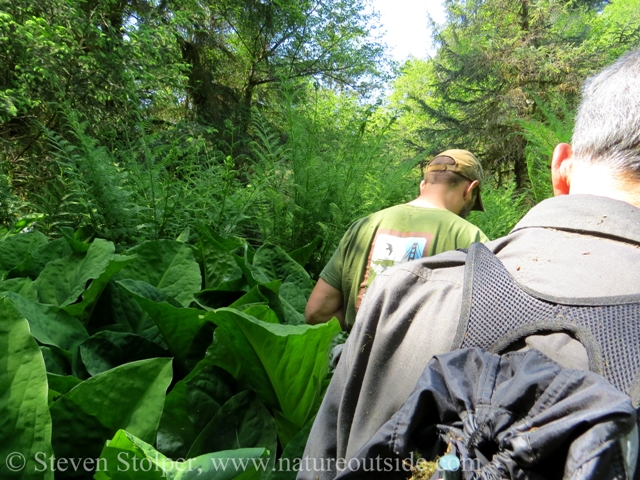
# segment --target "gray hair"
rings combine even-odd
[[[576,160],[592,163],[606,164],[619,173],[640,176],[640,50],[635,50],[622,56],[614,63],[595,75],[588,78],[582,88],[582,98],[578,108],[572,140],[573,149]]]

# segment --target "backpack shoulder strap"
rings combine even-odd
[[[471,347],[480,347],[493,353],[503,353],[511,345],[531,335],[555,332],[564,332],[573,336],[585,347],[589,360],[589,369],[604,376],[615,386],[630,396],[635,406],[640,405],[640,320],[640,302],[634,297],[611,297],[580,299],[565,299],[555,301],[521,286],[510,274],[499,259],[484,244],[474,243],[469,248],[466,264],[460,320],[452,349]]]
[[[500,260],[482,243],[474,243],[469,248],[466,262],[460,319],[453,348],[463,348],[477,346],[493,353],[501,353],[512,344],[529,335],[544,332],[569,332],[581,341],[587,350],[590,358],[599,356],[597,343],[588,330],[567,322],[558,314],[560,308],[558,304],[537,298],[521,287],[506,269]],[[601,368],[596,364],[590,366],[590,370],[598,372]]]

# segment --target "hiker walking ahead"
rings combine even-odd
[[[426,167],[424,180],[420,184],[420,196],[407,204],[397,205],[374,213],[355,222],[344,235],[336,251],[323,271],[311,295],[306,308],[307,324],[325,323],[335,316],[339,319],[344,329],[348,330],[352,328],[357,311],[367,289],[376,276],[392,266],[457,248],[466,248],[473,242],[485,242],[489,240],[481,230],[464,219],[472,210],[484,211],[480,195],[482,179],[482,167],[474,155],[467,151],[454,149],[443,152],[434,158]]]
[[[623,55],[616,63],[584,82],[571,145],[559,144],[554,150],[551,167],[554,198],[545,200],[531,210],[508,235],[487,244],[518,284],[553,302],[561,303],[566,299],[579,299],[584,305],[602,297],[626,296],[637,299],[640,292],[640,123],[640,50]],[[336,476],[336,459],[343,465],[354,456],[407,399],[428,362],[433,356],[459,347],[459,333],[466,254],[459,250],[401,265],[379,275],[367,294],[311,431],[305,454],[307,470],[299,472],[298,479],[330,479]],[[596,359],[572,335],[554,332],[550,328],[522,339],[520,347],[533,347],[566,367],[588,370],[594,360],[614,369],[630,358]],[[624,336],[624,330],[613,315],[605,325]],[[637,371],[622,372],[638,380]]]

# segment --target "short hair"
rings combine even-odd
[[[461,182],[470,181],[456,172],[448,171],[432,171],[430,172],[425,169],[424,179],[427,184],[447,184],[450,188],[454,188],[463,183]],[[436,156],[427,166],[436,165],[455,165],[455,160],[448,156]]]
[[[613,170],[625,175],[640,177],[640,49],[627,53],[597,74],[588,78],[582,88],[582,98],[578,108],[572,140],[575,160],[608,165]]]

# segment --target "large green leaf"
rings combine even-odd
[[[252,305],[268,305],[277,316],[281,323],[285,323],[287,318],[279,295],[278,295],[281,285],[281,281],[274,281],[261,285],[257,285],[240,298],[232,303],[229,307],[243,310]]]
[[[313,289],[315,285],[309,276],[306,271],[304,272],[297,271],[289,275],[283,280],[283,284],[294,284],[302,293],[306,300],[310,296]]]
[[[38,302],[38,295],[31,279],[27,277],[21,277],[17,278],[14,278],[0,282],[0,292],[13,292],[18,294],[25,298],[34,302]]]
[[[318,248],[322,241],[322,237],[317,237],[315,240],[307,245],[297,249],[289,253],[289,256],[297,262],[304,268],[313,254]]]
[[[199,266],[195,260],[192,249],[188,246],[180,242],[169,240],[157,240],[145,242],[127,251],[127,254],[135,254],[139,257],[136,261],[129,265],[118,274],[117,279],[129,279],[143,281],[157,288],[170,297],[174,298],[183,306],[188,306],[191,302],[195,293],[201,290],[202,284],[202,279]]]
[[[137,334],[166,347],[158,328],[151,317],[146,313],[135,299],[124,289],[118,286],[116,282],[112,281],[106,287],[97,304],[88,327],[97,331],[106,328],[112,329],[116,327],[121,331]],[[160,292],[159,298],[168,299],[169,297]]]
[[[232,397],[232,392],[228,385],[228,381],[233,379],[224,371],[206,361],[202,361],[184,380],[186,385],[187,413],[192,423],[197,426],[197,431],[209,422],[224,403]]]
[[[286,417],[279,411],[274,411],[274,418],[279,439],[282,445],[286,447],[292,440],[300,431],[301,427]],[[316,408],[311,411],[315,414]],[[322,385],[321,383],[320,388],[321,392]]]
[[[190,421],[188,413],[187,388],[186,384],[183,380],[176,384],[166,398],[162,415],[157,432],[156,445],[158,450],[172,459],[185,458],[191,445],[197,436],[199,432],[194,424]],[[201,424],[200,428],[204,428]]]
[[[306,320],[304,315],[300,313],[284,299],[280,299],[285,313],[285,323],[288,325],[294,325],[292,326],[301,325],[306,325]]]
[[[85,290],[88,282],[99,277],[106,269],[115,252],[115,247],[113,243],[102,239],[96,239],[85,254],[75,253],[48,263],[35,281],[35,285],[38,291],[41,302],[61,306],[73,304]]]
[[[154,440],[164,404],[165,394],[172,378],[171,359],[158,358],[125,364],[91,378],[78,385],[53,403],[50,409],[53,425],[53,446],[56,456],[60,458],[93,459],[97,458],[105,441],[110,438],[120,429],[126,429],[142,439],[150,442]],[[74,476],[80,472],[68,471],[66,476]]]
[[[263,276],[269,278],[271,282],[265,282],[264,278],[259,282],[273,291],[280,299],[276,302],[270,299],[269,305],[275,310],[282,322],[291,325],[305,325],[304,309],[307,299],[313,288],[313,284],[307,272],[294,260],[290,257],[279,247],[269,244],[265,244],[255,253],[253,269],[261,272]],[[272,285],[276,282],[282,283],[276,289]],[[261,293],[268,296],[262,288]],[[233,303],[232,307],[237,306]]]
[[[32,302],[15,293],[5,293],[6,297],[22,314],[28,320],[32,335],[42,344],[57,347],[71,354],[75,354],[77,347],[89,337],[83,325],[75,318],[55,306]]]
[[[90,243],[88,243],[79,238],[79,234],[82,232],[74,232],[72,228],[68,227],[61,227],[60,230],[64,237],[67,241],[73,250],[80,253],[87,252],[90,247]]]
[[[272,309],[265,305],[250,305],[248,306],[243,306],[240,310],[246,314],[251,316],[255,318],[266,322],[271,323],[279,324],[280,321],[275,313]]]
[[[157,436],[157,449],[171,458],[186,458],[189,449],[200,432],[211,420],[218,410],[232,395],[231,391],[223,378],[226,373],[203,359],[186,378],[177,383],[167,396]]]
[[[308,297],[304,294],[302,290],[294,283],[284,282],[280,289],[280,295],[284,301],[286,301],[294,310],[302,315],[304,315],[305,310]]]
[[[65,354],[65,352],[55,347],[40,346],[41,353],[46,367],[46,372],[61,375],[71,375],[72,371],[71,364],[71,360],[70,356]]]
[[[244,448],[264,447],[270,451],[270,461],[266,471],[271,472],[275,462],[275,457],[277,445],[277,437],[274,420],[262,403],[256,397],[255,393],[251,391],[244,391],[229,399],[218,411],[194,442],[188,454],[188,458],[211,452]]]
[[[86,288],[88,282],[97,279],[106,272],[114,256],[115,247],[113,243],[102,239],[95,239],[86,254],[75,253],[59,260],[52,261],[47,264],[34,283],[39,295],[41,303],[51,304],[62,307],[75,303]]]
[[[25,233],[11,236],[0,242],[0,272],[3,272],[2,279],[9,272],[13,270],[28,259],[33,251],[47,243],[46,237],[41,233],[36,231]]]
[[[130,362],[152,358],[163,357],[169,357],[169,353],[157,344],[145,338],[135,334],[110,331],[102,331],[87,339],[80,347],[81,358],[89,373],[95,375]]]
[[[209,313],[211,320],[218,325],[214,335],[215,339],[206,356],[214,363],[234,374],[242,385],[254,389],[265,403],[299,428],[304,425],[313,412],[321,393],[321,383],[327,373],[330,344],[333,338],[341,329],[337,321],[333,320],[325,324],[313,326],[305,325],[299,326],[281,325],[261,321],[234,309],[221,309]]]
[[[48,393],[49,406],[61,396],[69,392],[73,388],[83,381],[73,375],[61,375],[47,372],[48,386],[49,386]]]
[[[210,228],[206,229],[207,236],[211,237],[224,247],[228,251],[231,253],[242,256],[251,261],[255,252],[246,239],[234,236],[224,236],[220,235]],[[198,229],[201,234],[203,229]]]
[[[194,298],[197,304],[206,310],[211,310],[219,308],[228,307],[243,296],[246,292],[240,291],[221,290],[209,289],[205,289],[195,294]]]
[[[66,239],[61,238],[40,245],[29,253],[26,259],[13,270],[14,276],[28,276],[34,279],[38,276],[49,262],[58,260],[72,254],[73,250]]]
[[[183,365],[187,363],[187,359],[196,336],[207,321],[202,310],[187,308],[179,308],[164,302],[159,303],[149,298],[149,296],[156,296],[157,289],[144,282],[127,279],[116,282],[129,293],[151,317],[156,324],[171,352]]]
[[[304,452],[315,417],[312,417],[307,423],[288,443],[278,460],[277,466],[268,477],[269,480],[295,480],[297,473],[296,462],[300,462],[303,457]]]
[[[234,257],[243,274],[248,286],[251,288],[259,284],[265,284],[275,279],[269,277],[262,269],[257,266],[254,266],[246,257],[235,255]]]
[[[301,265],[289,256],[286,252],[276,245],[266,243],[257,250],[253,261],[253,265],[260,268],[270,280],[279,280],[284,281],[289,275],[296,274],[309,278],[308,274]]]
[[[126,431],[120,430],[104,448],[98,462],[101,466],[100,471],[95,474],[95,480],[230,480],[258,480],[260,476],[260,471],[264,471],[269,460],[267,456],[268,452],[263,448],[253,448],[211,453],[183,461],[172,461],[157,451],[150,445]]]
[[[205,276],[204,280],[206,289],[213,289],[224,283],[229,284],[236,286],[231,290],[239,290],[246,282],[243,278],[243,274],[234,257],[226,246],[221,243],[207,230],[203,228],[199,230],[200,237],[199,250]]]
[[[77,378],[78,377],[68,375],[66,376],[49,373],[47,373],[48,386],[50,391],[53,390],[57,392],[58,396],[63,395],[67,393],[73,388],[83,381]]]
[[[0,299],[0,468],[0,478],[25,480],[38,479],[53,480],[52,471],[36,472],[43,469],[36,461],[36,457],[47,459],[52,456],[51,441],[52,428],[48,405],[47,378],[44,361],[39,348],[30,333],[28,322],[14,306],[6,299]],[[17,468],[23,465],[23,459],[27,466],[21,471],[12,471],[11,467]]]
[[[125,256],[115,254],[110,261],[106,269],[99,277],[91,281],[90,285],[82,295],[82,301],[71,304],[64,307],[65,311],[73,316],[86,321],[91,315],[98,300],[106,286],[114,275],[136,259],[136,256]]]

